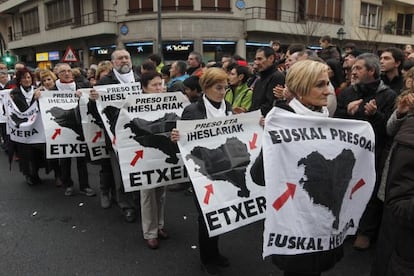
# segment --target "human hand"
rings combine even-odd
[[[233,113],[236,114],[242,113],[247,112],[245,111],[247,110],[242,107],[236,107],[234,108],[233,109]]]
[[[361,99],[357,100],[356,100],[349,103],[347,107],[347,113],[350,115],[354,115],[359,108],[359,107],[363,100]]]
[[[94,90],[96,89],[91,89],[89,95],[89,99],[93,101],[97,100],[98,98],[99,100],[99,95],[98,91]]]
[[[373,99],[371,100],[364,105],[365,113],[366,115],[370,116],[374,115],[377,111],[377,108],[376,101],[377,100]]]
[[[273,94],[276,99],[284,99],[285,97],[285,91],[284,93],[285,89],[284,86],[277,84],[279,85],[276,85],[273,89]]]
[[[44,92],[44,88],[42,86],[38,88],[34,91],[33,99],[34,98],[36,100],[38,100],[40,97],[42,93],[43,90]]]
[[[404,114],[408,112],[409,111],[414,109],[414,94],[410,93],[401,98],[398,103],[397,106],[397,113],[400,114]]]
[[[171,141],[175,143],[179,141],[179,137],[180,137],[178,129],[174,128],[173,128],[171,132],[170,139]]]

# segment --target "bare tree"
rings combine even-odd
[[[364,28],[355,26],[354,29],[354,33],[357,37],[360,40],[364,43],[364,47],[368,50],[370,50],[375,53],[377,47],[378,41],[381,41],[383,35],[378,28],[368,28],[370,27]]]
[[[296,19],[295,22],[284,22],[286,27],[288,30],[290,34],[296,42],[306,44],[304,45],[309,45],[312,41],[312,40],[321,28],[322,23],[319,18],[315,17],[317,16],[313,16],[311,17],[306,17],[305,19],[301,20]]]

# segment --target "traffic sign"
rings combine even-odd
[[[75,53],[71,46],[68,46],[64,55],[62,59],[63,62],[77,62],[79,61],[75,54]]]

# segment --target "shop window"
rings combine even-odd
[[[36,8],[31,10],[30,10],[23,13],[20,19],[22,28],[22,35],[27,35],[40,32],[39,23],[38,9]]]

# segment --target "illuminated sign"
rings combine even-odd
[[[106,48],[100,48],[102,49],[98,49],[97,52],[97,53],[101,55],[105,55],[108,54],[108,49]]]
[[[49,60],[48,57],[48,52],[43,52],[41,53],[36,53],[36,61],[39,62],[43,61],[47,61]]]
[[[166,45],[166,50],[169,51],[189,51],[191,45],[187,45],[179,44],[178,45],[174,44],[169,44],[171,45]]]
[[[59,60],[60,58],[59,52],[57,51],[53,51],[48,53],[49,59],[51,61],[55,60]]]

